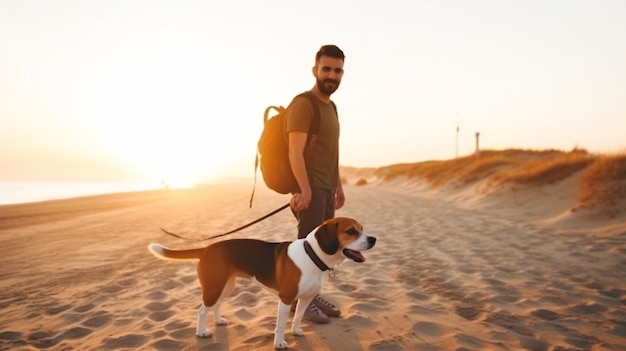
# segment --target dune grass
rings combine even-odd
[[[581,183],[578,198],[579,203],[584,204],[600,206],[604,212],[612,216],[619,214],[619,201],[626,198],[626,153],[609,156],[598,157],[587,169],[581,177]]]
[[[576,148],[568,152],[556,150],[526,150],[522,149],[488,150],[481,151],[479,156],[471,155],[443,161],[431,161],[391,165],[374,169],[374,176],[385,181],[400,177],[422,179],[434,187],[441,187],[445,185],[463,185],[483,181],[492,186],[511,184],[530,187],[546,186],[568,178],[576,174],[580,176],[577,198],[580,205],[599,205],[607,214],[615,215],[618,211],[619,200],[626,198],[626,151],[614,154],[592,154],[584,149]]]

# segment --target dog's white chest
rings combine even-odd
[[[298,287],[298,295],[300,296],[316,294],[320,291],[327,279],[328,275],[328,271],[322,271],[310,258],[305,251],[304,247],[300,241],[297,241],[295,245],[293,244],[289,246],[288,255],[290,258],[301,271],[301,278]]]

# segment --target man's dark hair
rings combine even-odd
[[[327,56],[340,59],[345,61],[345,56],[342,50],[340,49],[335,45],[323,45],[319,50],[316,55],[316,62],[318,62],[321,56]]]

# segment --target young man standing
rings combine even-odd
[[[299,186],[299,191],[292,194],[291,208],[298,221],[298,238],[303,238],[325,220],[334,217],[335,211],[344,205],[345,197],[340,178],[338,157],[339,131],[339,123],[335,105],[329,98],[339,87],[343,75],[344,53],[336,45],[324,45],[316,54],[315,65],[311,71],[317,82],[309,93],[315,98],[310,99],[305,96],[298,96],[292,101],[287,110],[285,129],[289,146],[289,157],[291,168]],[[340,311],[333,305],[318,295],[307,308],[304,319],[318,323],[329,323],[328,316],[339,316]],[[316,103],[319,114],[319,128],[311,152],[304,155],[308,132],[316,110],[312,103]]]

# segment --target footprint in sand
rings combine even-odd
[[[186,346],[186,342],[168,339],[161,339],[151,344],[151,346],[155,349],[160,351],[181,350]]]
[[[148,317],[150,320],[158,322],[166,320],[175,315],[175,312],[170,310],[166,310],[168,311],[163,311],[153,312],[148,315]]]
[[[430,295],[426,294],[416,291],[409,291],[408,293],[407,291],[407,296],[413,300],[424,301],[431,299],[433,297]]]
[[[102,348],[105,350],[130,349],[138,349],[142,347],[150,338],[148,336],[135,334],[130,334],[119,337],[113,338],[105,338],[102,344]]]
[[[626,290],[621,289],[617,288],[603,288],[598,291],[601,295],[612,298],[619,299],[623,299],[626,295]]]
[[[172,338],[178,340],[185,340],[187,341],[194,338],[195,337],[196,329],[193,327],[188,327],[182,329],[176,330],[167,334]]]
[[[350,310],[356,311],[364,313],[374,313],[380,311],[381,308],[375,304],[370,302],[366,302],[368,303],[356,303],[350,306]]]
[[[465,319],[470,320],[475,320],[480,319],[483,314],[483,311],[475,306],[464,304],[460,304],[455,306],[455,310],[456,314]]]
[[[126,287],[135,286],[137,283],[137,279],[133,278],[128,278],[116,282],[118,286]]]
[[[164,326],[164,330],[169,331],[177,330],[189,327],[191,324],[191,322],[187,321],[172,321]]]
[[[64,304],[66,305],[56,306],[50,307],[45,310],[45,313],[49,315],[56,315],[69,309],[73,307],[71,304]]]
[[[166,336],[167,334],[165,331],[161,330],[157,330],[153,332],[150,335],[152,339],[160,339]]]
[[[115,319],[114,326],[117,327],[124,327],[129,325],[135,321],[135,319],[133,318],[117,318],[119,319]]]
[[[447,309],[442,307],[438,307],[434,309],[429,307],[424,306],[420,302],[420,304],[411,305],[408,309],[409,313],[415,314],[419,316],[428,315],[433,316],[438,315],[442,313],[441,310]]]
[[[443,328],[441,324],[432,322],[424,321],[420,321],[422,322],[415,323],[411,330],[414,333],[422,336],[439,337],[450,333],[450,331]]]
[[[580,314],[585,315],[602,314],[608,310],[605,306],[597,303],[592,303],[588,304],[579,304],[572,307],[568,309],[568,312],[576,315]]]
[[[357,286],[353,284],[347,284],[343,283],[345,284],[340,284],[336,287],[341,291],[346,292],[354,292],[357,288]]]
[[[52,333],[45,331],[36,331],[31,333],[30,333],[27,338],[30,341],[34,341],[51,338],[52,337]]]
[[[180,282],[173,279],[169,279],[165,281],[159,283],[161,290],[170,290],[178,288],[182,286]]]
[[[3,331],[5,332],[0,332],[0,340],[6,340],[11,341],[18,340],[22,338],[22,333],[18,332],[10,331]]]
[[[197,281],[197,276],[194,272],[194,274],[190,274],[186,275],[183,276],[178,279],[181,283],[186,285]]]
[[[4,331],[0,333],[0,350],[3,345],[9,346],[10,344],[11,348],[10,349],[16,348],[20,346],[26,346],[26,342],[23,339],[23,335],[21,332],[13,331]]]
[[[41,349],[47,349],[52,347],[58,344],[58,340],[49,337],[43,338],[32,338],[32,333],[29,337],[28,342],[36,348]]]
[[[558,313],[549,310],[543,309],[539,309],[532,311],[530,314],[541,319],[549,321],[553,321],[559,319],[560,317]]]
[[[255,294],[260,293],[263,289],[263,287],[259,284],[255,283],[250,280],[244,279],[238,279],[234,288],[231,294],[231,296],[236,296],[242,293],[250,293]]]
[[[273,314],[271,315],[267,315],[262,318],[257,322],[256,322],[254,327],[255,329],[260,328],[264,329],[266,332],[271,333],[273,334],[276,324],[276,316],[277,315]]]
[[[173,301],[164,302],[160,302],[154,301],[156,302],[151,302],[144,306],[145,309],[152,312],[149,313],[148,318],[154,321],[163,321],[175,315],[175,311],[171,310],[171,307],[177,302]]]
[[[258,334],[260,335],[254,335],[243,340],[241,344],[246,345],[252,350],[258,348],[260,348],[265,345],[272,342],[273,340],[273,335],[266,334],[262,335]]]
[[[153,291],[147,294],[146,297],[147,299],[152,300],[161,300],[165,299],[168,295],[163,292],[159,290],[155,291]]]
[[[91,304],[87,304],[75,307],[72,311],[79,313],[83,313],[92,310],[95,306],[96,305],[89,303]]]
[[[376,341],[371,344],[367,350],[370,351],[401,351],[405,350],[405,347],[398,343],[393,341],[381,340],[383,341]]]
[[[43,349],[47,349],[53,347],[63,341],[69,339],[75,340],[84,338],[93,332],[93,330],[88,328],[78,327],[73,327],[55,336],[55,333],[44,331],[39,331],[29,334],[27,338],[28,342],[36,348]]]
[[[73,327],[66,331],[61,334],[61,335],[57,337],[62,340],[67,339],[81,339],[92,333],[93,331],[92,329],[80,327]]]
[[[121,291],[127,288],[125,287],[114,284],[111,285],[107,285],[101,288],[101,292],[102,292],[106,294],[116,295]]]
[[[241,320],[246,321],[253,319],[256,316],[245,308],[240,308],[234,312],[234,314],[237,318]]]
[[[375,322],[368,318],[362,315],[354,314],[349,316],[345,319],[346,323],[343,325],[349,326],[353,326],[357,325],[361,327],[372,327],[376,325],[376,322]]]
[[[259,296],[256,294],[251,293],[247,292],[242,292],[232,299],[230,303],[235,306],[239,306],[252,307],[256,305],[259,301]]]
[[[109,324],[112,319],[108,314],[103,314],[101,315],[100,315],[89,318],[82,322],[82,325],[93,328],[98,328],[106,325]]]
[[[174,301],[170,301],[166,302],[150,302],[143,307],[147,310],[152,311],[162,311],[170,309],[176,302]]]

